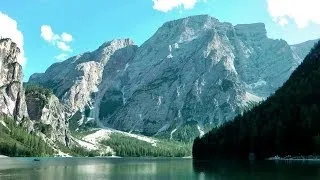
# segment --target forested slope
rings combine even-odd
[[[277,155],[281,156],[292,155],[305,155],[320,154],[320,43],[319,41],[307,56],[303,62],[293,73],[287,82],[270,97],[265,101],[251,110],[242,114],[237,116],[234,120],[212,130],[201,138],[195,139],[193,147],[193,157],[196,159],[204,159],[216,157],[227,157],[248,158],[248,153],[255,153],[257,158],[265,158]]]

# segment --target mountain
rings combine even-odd
[[[12,40],[8,38],[5,38],[0,40],[0,120],[3,129],[5,129],[1,137],[5,137],[12,143],[18,144],[23,155],[30,155],[35,154],[31,152],[33,147],[29,147],[25,144],[28,139],[23,139],[28,137],[30,138],[37,139],[41,136],[41,140],[36,140],[40,142],[53,144],[57,142],[67,146],[69,145],[68,135],[69,137],[68,119],[64,118],[63,107],[53,93],[49,94],[43,90],[39,92],[40,88],[24,89],[22,81],[23,77],[22,66],[18,63],[17,58],[19,56],[20,50]],[[20,135],[28,133],[37,137],[29,136],[20,137]],[[14,144],[9,144],[3,145],[0,141],[0,146],[14,146]],[[14,134],[15,130],[19,133]],[[8,137],[9,134],[13,137]],[[41,154],[40,151],[37,155]]]
[[[206,15],[199,15],[168,22],[163,25],[153,36],[139,47],[128,39],[110,41],[104,44],[94,51],[85,53],[54,64],[47,69],[45,73],[35,74],[30,77],[29,83],[36,84],[52,89],[54,93],[67,108],[67,117],[72,119],[70,123],[81,126],[95,126],[112,128],[125,131],[189,141],[194,137],[201,135],[210,127],[223,124],[242,112],[247,105],[253,102],[258,102],[270,95],[286,81],[292,72],[300,63],[305,49],[296,46],[292,47],[284,40],[269,39],[263,23],[233,25],[229,23],[221,22],[214,18]]]
[[[0,39],[0,47],[1,81],[3,86],[0,92],[2,98],[0,120],[0,154],[16,157],[19,156],[29,156],[33,157],[40,156],[109,156],[113,155],[128,156],[175,156],[182,157],[191,155],[191,143],[183,143],[167,141],[110,129],[89,128],[78,131],[71,128],[74,126],[79,129],[78,122],[72,121],[77,116],[77,112],[70,117],[75,108],[84,108],[85,114],[90,106],[90,104],[83,103],[82,98],[86,98],[86,92],[79,91],[77,86],[85,87],[90,90],[95,91],[95,84],[94,80],[115,83],[121,74],[115,67],[123,69],[131,58],[137,48],[129,39],[125,40],[116,40],[103,44],[98,50],[96,55],[89,56],[83,55],[81,60],[75,62],[76,71],[63,72],[74,76],[79,81],[76,85],[68,87],[71,93],[60,100],[54,95],[53,90],[48,89],[36,84],[28,83],[22,83],[22,67],[17,62],[17,58],[19,54],[19,49],[11,39]],[[102,55],[104,60],[96,63],[92,62],[86,63],[87,59],[100,60]],[[75,98],[73,104],[62,103],[65,99]],[[79,79],[78,74],[85,75],[84,80]],[[102,64],[107,64],[106,59],[110,64],[103,67]],[[101,69],[110,69],[102,73]],[[100,95],[93,98],[101,98],[104,97]],[[92,84],[85,84],[88,80]],[[111,92],[107,90],[101,93]],[[89,118],[85,118],[82,120],[89,120]],[[114,80],[110,78],[114,76]]]
[[[291,45],[291,47],[295,55],[302,61],[310,51],[310,49],[314,47],[314,45],[320,40],[318,39],[316,40],[310,40],[299,44]]]
[[[261,159],[278,156],[282,157],[291,156],[311,155],[320,153],[320,100],[320,42],[318,42],[302,63],[292,74],[288,81],[270,97],[265,101],[242,115],[237,116],[234,120],[218,128],[217,127],[201,138],[197,138],[194,142],[193,149],[193,157],[196,159],[206,159],[214,157],[227,157],[248,158],[248,154],[253,153],[257,158]]]
[[[0,114],[4,114],[9,115],[13,117],[18,121],[20,121],[26,117],[28,117],[26,105],[25,100],[24,90],[22,86],[22,66],[18,63],[17,58],[20,52],[20,50],[14,42],[10,39],[0,39]]]
[[[64,106],[60,103],[58,98],[49,90],[39,86],[29,85],[25,85],[26,102],[29,118],[34,121],[34,129],[39,132],[43,133],[48,138],[54,142],[58,142],[68,147],[70,143],[70,138],[69,123],[67,118],[66,118]]]

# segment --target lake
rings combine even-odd
[[[83,180],[91,179],[98,180],[118,180],[130,179],[145,180],[162,179],[167,180],[171,179],[178,180],[196,179],[229,180],[253,180],[257,179],[268,180],[286,179],[291,180],[311,180],[320,179],[320,162],[316,161],[304,162],[272,162],[272,161],[257,163],[239,163],[230,161],[226,162],[205,162],[195,163],[190,159],[173,158],[169,159],[125,158],[41,158],[40,161],[34,161],[33,158],[0,158],[0,180],[72,180],[76,179]]]

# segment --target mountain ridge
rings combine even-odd
[[[135,46],[133,42],[127,39],[127,46],[115,46],[109,43],[104,43],[100,48],[106,46],[116,49],[116,51],[108,51],[109,56],[100,56],[99,48],[95,51],[73,57],[66,61],[62,73],[60,68],[53,65],[43,74],[31,76],[29,83],[40,84],[52,89],[62,102],[70,107],[69,117],[72,117],[78,110],[82,116],[77,120],[80,124],[95,123],[102,127],[109,127],[130,132],[135,132],[147,135],[163,134],[168,137],[178,133],[176,130],[190,123],[196,122],[196,126],[191,127],[200,134],[206,125],[214,126],[222,124],[241,112],[248,102],[261,100],[267,97],[285,82],[293,70],[300,64],[303,53],[294,52],[292,47],[285,40],[274,40],[267,37],[267,32],[263,23],[233,25],[216,19],[207,15],[200,15],[180,19],[164,23],[155,34],[140,46]],[[87,68],[68,68],[68,61],[77,61],[77,57],[81,59]],[[49,69],[60,74],[62,78],[53,77],[54,73],[50,75]],[[65,77],[69,77],[69,82],[62,82]],[[85,90],[88,86],[90,90]],[[76,98],[78,94],[81,98]]]

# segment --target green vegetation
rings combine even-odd
[[[26,98],[39,98],[37,99],[41,100],[41,105],[42,107],[46,104],[48,103],[48,98],[53,94],[52,90],[45,88],[39,85],[29,84],[25,83],[24,85]]]
[[[65,146],[59,142],[54,143],[56,144],[61,151],[70,155],[74,157],[93,157],[101,155],[98,153],[100,152],[94,151],[89,151],[84,148],[77,146],[73,146],[70,148],[69,148]]]
[[[203,137],[195,139],[193,147],[193,157],[196,159],[205,159],[217,157],[227,157],[248,158],[248,153],[254,153],[258,159],[262,159],[276,155],[283,156],[292,155],[292,156],[320,154],[320,41],[307,56],[304,61],[293,73],[286,83],[270,97],[259,105],[244,113],[238,116],[232,121],[212,130]]]
[[[150,143],[120,134],[115,133],[110,136],[110,138],[101,142],[103,144],[111,147],[115,151],[117,156],[128,157],[183,157],[191,155],[191,144],[186,143],[182,143],[174,141],[169,141],[159,140],[156,144],[156,146],[154,146]]]
[[[41,85],[29,84],[25,83],[24,86],[26,95],[36,93],[42,94],[46,96],[47,97],[48,97],[53,94],[53,91],[44,87],[40,86]]]
[[[16,124],[13,118],[5,116],[1,116],[0,119],[0,126],[0,154],[11,156],[19,156],[26,157],[34,156],[32,157],[39,156],[49,156],[54,153],[53,149],[34,133],[30,133],[24,128]]]

